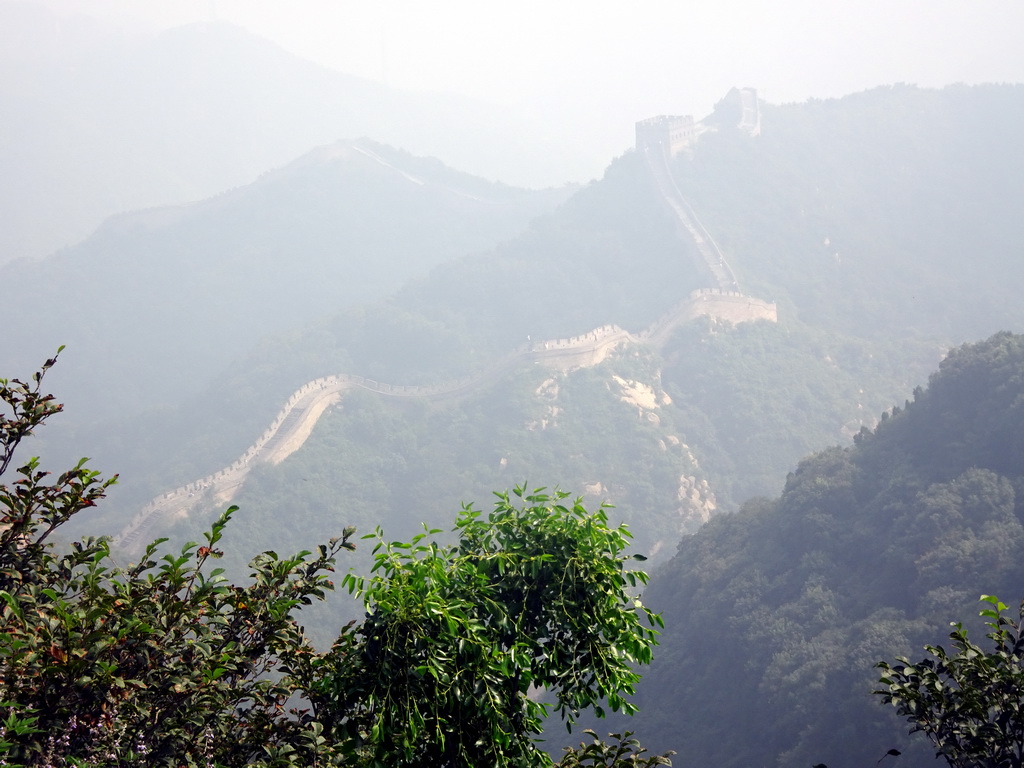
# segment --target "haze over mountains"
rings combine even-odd
[[[325,146],[248,184],[199,203],[122,214],[107,221],[90,238],[43,261],[27,260],[0,267],[3,282],[37,287],[10,297],[5,306],[12,335],[5,346],[9,361],[21,368],[32,366],[39,350],[70,346],[60,377],[71,377],[84,400],[72,403],[96,418],[176,402],[200,389],[210,378],[268,334],[294,330],[325,314],[382,298],[446,260],[492,247],[520,231],[530,219],[561,201],[571,191],[528,192],[486,182],[363,140]],[[115,391],[110,388],[111,376],[122,383]]]
[[[326,69],[292,55],[272,43],[225,22],[198,23],[150,35],[106,28],[94,18],[68,20],[39,6],[7,1],[0,6],[0,166],[4,169],[0,203],[7,216],[0,237],[0,263],[23,256],[39,256],[81,240],[106,217],[128,210],[193,201],[242,185],[319,145],[366,136],[513,183],[539,186],[558,185],[581,176],[582,165],[569,140],[546,128],[551,145],[546,147],[539,128],[490,106],[452,95],[407,92]]]
[[[62,59],[7,56],[0,84],[0,158],[11,171],[0,184],[7,250],[39,257],[1,265],[3,376],[26,376],[61,343],[69,346],[48,380],[69,410],[36,444],[55,466],[85,455],[123,480],[81,532],[117,534],[154,498],[191,484],[189,513],[155,520],[146,534],[192,539],[227,502],[240,505],[225,563],[238,573],[255,550],[307,548],[350,524],[406,537],[423,522],[445,527],[461,500],[487,507],[489,491],[518,484],[555,485],[612,504],[662,571],[650,588],[669,618],[662,653],[634,724],[655,749],[679,749],[677,764],[858,765],[892,747],[903,728],[866,700],[871,661],[913,651],[948,620],[967,616],[976,592],[1019,589],[1020,468],[1014,421],[1020,386],[1020,337],[1001,335],[951,356],[927,390],[917,390],[952,347],[1021,326],[1024,86],[881,87],[840,99],[781,105],[760,102],[761,135],[738,129],[734,102],[724,98],[689,147],[666,162],[672,183],[724,254],[744,296],[776,304],[779,320],[739,322],[680,309],[713,296],[701,249],[664,197],[647,154],[624,147],[598,181],[537,191],[498,184],[460,170],[465,163],[521,164],[546,150],[512,123],[471,105],[395,92],[315,67],[226,24],[184,27],[147,42],[83,32]],[[373,380],[327,406],[304,441],[278,463],[255,463],[229,499],[195,483],[241,460],[297,388],[340,373]],[[318,640],[330,637],[350,605],[335,602],[309,622]],[[560,174],[572,160],[564,146],[552,151],[545,173]],[[653,342],[648,332],[668,315],[680,321]],[[572,338],[588,355],[550,354]],[[470,382],[453,396],[425,396],[454,382]],[[878,423],[881,413],[912,399],[909,408]],[[911,747],[904,764],[932,764]]]

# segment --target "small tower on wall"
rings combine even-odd
[[[738,130],[752,136],[759,136],[761,132],[761,122],[757,92],[754,88],[739,88],[733,87],[715,106],[712,114],[703,121],[715,130]]]
[[[661,115],[636,122],[635,126],[636,134],[636,150],[657,149],[673,156],[689,147],[696,137],[696,126],[692,116],[683,116]]]
[[[740,109],[740,119],[737,127],[752,136],[759,136],[761,131],[760,115],[756,88],[746,88],[734,89],[737,93]]]

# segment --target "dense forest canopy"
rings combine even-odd
[[[645,598],[663,612],[670,630],[639,693],[645,716],[638,731],[646,744],[680,750],[676,765],[863,765],[898,746],[903,765],[933,765],[928,746],[905,739],[901,722],[869,697],[878,676],[873,664],[896,655],[917,657],[923,645],[943,637],[950,622],[974,615],[979,594],[1017,595],[1024,580],[1024,442],[1024,336],[1001,332],[986,341],[955,348],[913,399],[887,413],[875,429],[861,431],[854,446],[829,448],[801,461],[778,498],[751,500],[734,515],[717,516],[696,534],[683,539],[674,558],[654,578]]]

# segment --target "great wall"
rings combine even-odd
[[[696,244],[701,264],[718,287],[697,290],[637,335],[614,325],[606,325],[579,336],[527,343],[505,355],[477,375],[428,386],[392,385],[349,373],[327,376],[308,382],[293,393],[261,436],[232,464],[201,479],[157,496],[141,509],[112,541],[113,546],[134,553],[156,525],[188,516],[199,504],[228,504],[239,491],[252,467],[258,464],[278,464],[301,447],[324,412],[349,390],[362,389],[387,397],[439,400],[456,398],[482,388],[517,366],[533,363],[564,371],[597,365],[622,344],[642,344],[660,350],[677,326],[703,316],[724,320],[734,324],[759,320],[777,322],[777,305],[739,292],[736,278],[717,245],[700,222],[672,179],[670,158],[695,140],[696,130],[678,131],[679,125],[692,125],[692,118],[660,117],[637,123],[637,151],[643,151],[651,174],[668,209],[673,213],[682,236]],[[367,154],[398,173],[408,175],[377,157]]]

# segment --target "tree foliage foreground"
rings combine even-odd
[[[986,649],[969,639],[967,631],[960,622],[953,625],[951,651],[939,645],[926,645],[927,657],[915,663],[900,657],[895,664],[880,662],[882,688],[874,692],[912,724],[911,732],[923,732],[937,749],[936,757],[942,757],[952,768],[1020,768],[1024,763],[1024,636],[1021,632],[1024,605],[1022,601],[1017,620],[1004,613],[1009,608],[994,596],[986,595],[980,598],[985,606],[981,612],[990,630],[986,636],[992,643],[991,649]]]
[[[627,699],[638,679],[635,666],[649,661],[661,620],[632,595],[647,575],[629,568],[627,528],[609,526],[604,509],[590,513],[562,492],[501,494],[489,516],[466,505],[457,519],[455,544],[441,546],[430,530],[408,542],[388,542],[378,528],[374,567],[368,579],[348,574],[342,583],[366,602],[366,619],[343,628],[331,650],[321,653],[310,644],[295,616],[300,608],[325,597],[338,553],[354,548],[352,527],[330,542],[287,558],[267,551],[253,559],[247,585],[231,584],[215,564],[232,507],[205,533],[205,542],[162,554],[163,539],[150,544],[137,564],[118,565],[103,537],[56,546],[51,536],[74,515],[96,504],[113,483],[82,463],[52,479],[34,457],[16,469],[14,481],[0,487],[0,764],[31,766],[539,766],[552,764],[538,742],[544,716],[552,709],[570,725],[583,709],[635,711]],[[0,477],[11,467],[19,444],[62,407],[40,386],[55,357],[28,381],[0,379]],[[627,733],[611,745],[599,741],[566,751],[565,765],[667,765],[667,756],[649,756]]]
[[[581,710],[592,707],[601,715],[603,700],[615,711],[635,711],[626,698],[639,678],[634,665],[649,662],[659,619],[628,591],[647,580],[645,573],[628,570],[622,552],[630,537],[625,527],[610,528],[603,508],[590,514],[579,503],[563,504],[567,494],[517,491],[525,505],[517,507],[508,494],[499,494],[494,510],[486,517],[470,506],[464,507],[456,524],[458,543],[447,548],[425,538],[441,531],[428,531],[407,543],[387,543],[378,529],[372,578],[345,577],[346,586],[365,597],[370,613],[354,635],[343,635],[325,660],[326,672],[314,700],[348,738],[365,740],[374,765],[392,766],[396,755],[408,765],[537,766],[534,743],[549,708],[536,695],[545,690],[554,694],[553,709],[571,724]]]

